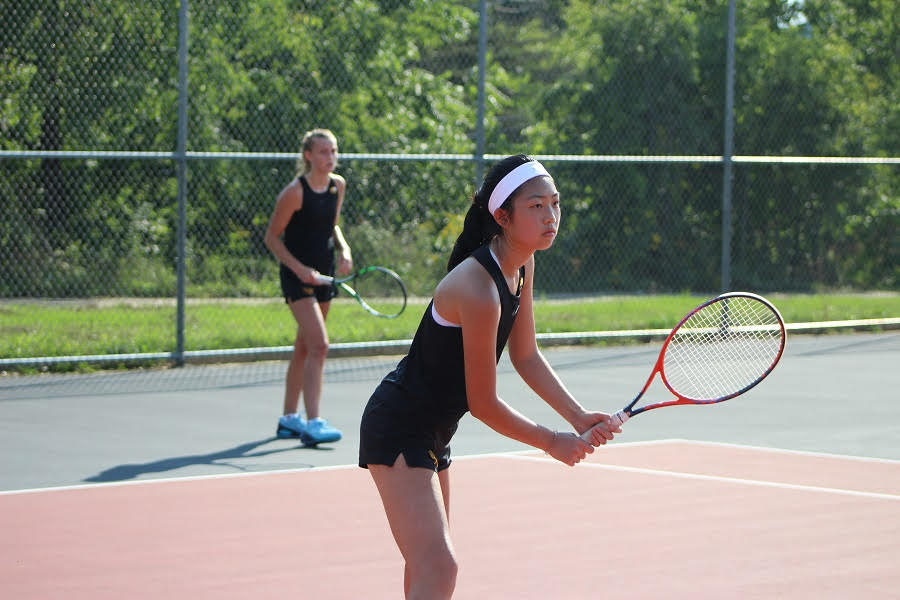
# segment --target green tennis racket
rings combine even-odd
[[[407,303],[407,293],[404,283],[397,273],[390,269],[380,266],[366,266],[345,277],[337,278],[319,274],[318,279],[319,285],[334,285],[357,301],[363,309],[375,316],[385,318],[396,318],[404,311]]]

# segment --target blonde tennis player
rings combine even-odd
[[[278,438],[299,438],[306,446],[339,441],[343,434],[319,415],[325,363],[329,346],[326,322],[331,300],[337,292],[333,285],[316,285],[318,273],[334,276],[335,272],[335,249],[339,252],[338,272],[348,272],[352,267],[351,252],[338,224],[346,188],[346,180],[334,172],[338,159],[338,148],[336,136],[328,129],[314,129],[306,133],[302,140],[298,175],[279,194],[265,234],[265,244],[279,261],[282,293],[297,324],[293,351],[286,374],[283,411],[276,428]],[[306,418],[298,408],[302,391]]]

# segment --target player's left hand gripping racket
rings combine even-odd
[[[392,270],[381,266],[367,266],[343,278],[334,278],[326,275],[318,274],[319,285],[336,285],[360,303],[361,307],[376,316],[386,318],[397,318],[404,310],[407,303],[407,294],[405,286],[398,274]]]
[[[776,307],[763,297],[748,292],[733,292],[721,295],[702,304],[687,314],[669,334],[664,343],[654,368],[642,389],[631,403],[611,417],[611,426],[618,427],[631,417],[646,411],[666,406],[693,404],[698,405],[718,403],[735,397],[748,391],[769,375],[778,363],[783,353],[786,337],[784,322]],[[676,399],[635,407],[658,372],[668,390],[674,395]],[[588,441],[592,430],[588,430],[582,437]]]

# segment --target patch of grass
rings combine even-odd
[[[535,301],[535,318],[538,331],[548,333],[590,331],[610,331],[634,329],[670,329],[690,310],[710,298],[706,296],[684,294],[641,296],[625,295],[562,301]],[[767,297],[779,310],[787,323],[900,317],[900,294],[774,294]]]
[[[171,300],[94,300],[90,301],[0,302],[0,358],[46,357],[98,354],[169,352],[175,351],[176,306]],[[671,328],[689,310],[708,298],[702,295],[616,295],[562,300],[536,299],[535,317],[539,333]],[[251,299],[247,300],[189,300],[185,312],[185,350],[209,350],[233,348],[282,346],[293,344],[297,326],[283,301]],[[787,322],[802,322],[893,317],[900,316],[900,293],[770,295]],[[381,319],[370,316],[351,300],[339,299],[333,302],[328,319],[329,336],[333,343],[405,339],[413,337],[426,304],[425,300],[413,300],[401,317],[394,319]],[[86,370],[90,367],[67,365],[64,370]]]

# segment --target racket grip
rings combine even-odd
[[[630,417],[628,413],[623,410],[616,413],[610,417],[610,425],[614,427],[619,427],[627,421]]]
[[[315,278],[316,284],[321,286],[328,285],[333,285],[334,278],[329,276],[318,273]]]
[[[610,416],[609,424],[612,429],[619,427],[627,421],[631,417],[628,413],[622,410]],[[590,434],[593,428],[593,427],[581,435],[582,439],[590,443]]]

